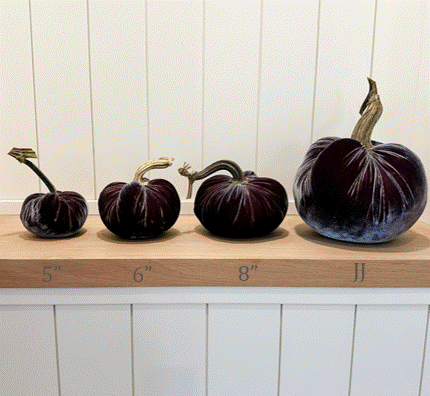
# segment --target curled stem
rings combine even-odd
[[[373,146],[371,142],[371,135],[374,127],[382,114],[383,108],[377,89],[376,84],[372,79],[368,78],[369,84],[369,92],[364,101],[360,109],[360,113],[362,116],[357,123],[352,133],[351,138],[359,141],[367,148],[372,148]]]
[[[143,177],[145,173],[153,169],[161,169],[166,168],[172,165],[173,163],[174,158],[162,157],[157,160],[151,160],[146,162],[139,167],[136,172],[134,177],[134,181],[137,181],[144,185],[147,184],[148,180],[147,179]]]
[[[219,160],[200,171],[193,171],[189,172],[190,165],[184,163],[183,167],[179,168],[178,171],[181,175],[187,177],[189,182],[187,195],[186,199],[190,199],[192,195],[192,189],[193,183],[197,180],[203,179],[212,174],[218,171],[222,170],[226,170],[231,173],[232,177],[230,180],[233,183],[244,184],[248,184],[248,179],[244,176],[242,171],[240,167],[234,162],[229,160]]]
[[[28,160],[28,158],[37,158],[36,153],[32,149],[28,148],[14,148],[7,154],[17,159],[21,163],[23,163],[29,167],[39,176],[42,181],[46,186],[51,193],[57,193],[57,190],[47,177],[43,173],[38,167]]]

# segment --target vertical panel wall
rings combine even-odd
[[[187,191],[188,180],[178,174],[178,169],[185,161],[191,164],[193,168],[199,170],[202,165],[202,139],[203,33],[203,2],[196,0],[149,0],[147,4],[148,18],[148,86],[149,142],[149,158],[171,157],[175,159],[172,167],[164,171],[157,171],[151,172],[151,178],[161,177],[170,180],[176,187],[181,198],[184,199]]]
[[[313,123],[313,140],[326,136],[350,137],[353,129],[360,116],[359,110],[368,90],[368,84],[366,78],[370,75],[372,50],[375,4],[375,0],[350,0],[346,1],[338,0],[321,0],[319,37],[318,44],[318,59],[316,72],[315,111]]]
[[[204,72],[204,117],[203,158],[205,167],[218,159],[230,159],[237,162],[245,170],[254,170],[256,163],[258,87],[261,19],[261,0],[205,0]]]
[[[316,52],[318,33],[318,0],[300,1],[267,0],[263,3],[260,99],[258,133],[257,171],[259,175],[278,179],[287,190],[288,197],[292,200],[292,187],[296,171],[300,165],[311,141]]]
[[[379,0],[378,4],[375,28],[375,43],[373,67],[374,78],[378,81],[381,98],[385,110],[375,129],[374,138],[384,142],[395,142],[403,144],[413,150],[420,158],[425,166],[428,179],[430,174],[430,149],[428,135],[430,125],[428,116],[430,109],[430,58],[429,54],[430,38],[430,10],[428,1],[402,1],[394,2],[387,0]],[[430,224],[430,210],[428,206],[422,220]]]
[[[91,99],[93,114],[96,198],[107,184],[116,181],[131,182],[137,167],[148,159],[147,108],[146,38],[146,22],[145,3],[141,1],[118,1],[92,0],[88,2],[90,55],[92,94]]]
[[[421,58],[425,49],[425,38],[429,33],[429,28],[425,29],[424,24],[427,17],[425,1],[401,1],[395,2],[387,0],[379,0],[378,5],[375,28],[375,44],[373,66],[373,76],[378,83],[382,102],[384,106],[384,112],[375,129],[375,138],[379,139],[384,142],[397,142],[412,148],[412,146],[418,147],[424,144],[428,146],[422,139],[422,134],[415,130],[415,118],[418,114],[415,109],[421,106],[417,101],[421,95],[418,87],[419,79],[422,78]]]
[[[28,169],[19,165],[13,158],[5,155],[11,148],[16,146],[37,148],[37,140],[34,101],[31,26],[29,3],[25,0],[18,1],[0,1],[0,141],[0,200],[13,199],[22,199],[31,193],[39,191],[39,185],[38,178]]]
[[[93,147],[91,126],[90,83],[88,49],[88,28],[86,0],[60,1],[31,0],[31,8],[36,106],[40,164],[58,190],[70,190],[77,191],[89,198],[94,197]],[[47,191],[46,187],[41,190]]]
[[[18,213],[21,201],[30,193],[39,190],[38,178],[5,154],[13,146],[34,147],[38,152],[40,165],[58,188],[78,190],[89,200],[95,200],[103,187],[111,181],[130,180],[137,166],[151,157],[170,156],[176,159],[172,168],[151,173],[151,177],[165,177],[173,182],[184,198],[186,180],[176,173],[185,160],[196,170],[220,158],[233,159],[244,168],[278,179],[286,188],[292,204],[291,188],[296,171],[310,143],[325,135],[349,136],[359,117],[358,110],[367,92],[366,76],[372,75],[378,83],[384,106],[384,113],[374,132],[375,139],[405,143],[420,155],[429,174],[430,148],[427,141],[430,74],[428,56],[430,29],[428,0],[405,1],[269,0],[169,0],[79,0],[50,2],[46,0],[1,0],[1,107],[0,212]],[[423,220],[430,221],[428,208]]]
[[[430,179],[430,145],[427,144],[426,131],[430,131],[430,117],[427,115],[430,114],[430,2],[426,0],[423,15],[424,15],[421,35],[422,43],[420,51],[421,54],[419,66],[419,76],[417,88],[417,94],[415,112],[416,116],[415,127],[413,132],[416,137],[412,139],[413,144],[412,147],[421,159],[426,169],[428,180]],[[430,205],[427,205],[425,212],[421,219],[428,224],[430,224]]]

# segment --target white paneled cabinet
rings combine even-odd
[[[429,391],[428,348],[428,305],[361,305],[339,304],[339,299],[331,297],[332,305],[265,303],[264,293],[250,292],[252,304],[202,303],[201,295],[193,293],[196,303],[181,303],[181,294],[169,296],[170,303],[130,304],[0,305],[0,391],[4,396],[37,395],[237,395],[370,395],[427,396]],[[280,293],[276,299],[288,301],[288,297]],[[73,291],[68,299],[73,302]],[[160,290],[159,299],[165,293]]]
[[[428,334],[429,326],[429,316],[428,314],[427,322],[426,339],[425,337],[426,348],[424,353],[423,364],[423,369],[420,387],[421,395],[430,395],[430,346]],[[429,315],[430,313],[430,308],[429,310]]]
[[[105,305],[101,306],[87,305],[61,305],[56,307],[56,325],[58,340],[58,351],[59,383],[62,395],[110,395],[114,396],[130,395],[132,388],[132,376],[130,305]]]
[[[208,394],[216,396],[227,395],[276,395],[278,387],[280,324],[280,306],[273,304],[244,304],[240,305],[230,304],[215,304],[209,306],[208,325]]]
[[[36,396],[53,395],[58,395],[59,387],[58,378],[58,363],[56,351],[58,344],[56,338],[56,332],[54,320],[54,309],[52,305],[34,305],[30,306],[10,305],[0,305],[0,394],[7,396],[22,396],[31,394]]]
[[[133,322],[133,352],[135,391],[135,395],[156,396],[168,395],[177,396],[186,395],[195,396],[206,395],[206,331],[206,304],[135,304],[132,312]]]
[[[353,341],[354,319],[355,306],[351,305],[283,305],[282,314],[282,335],[280,377],[280,395],[302,395],[311,396],[315,395],[340,396],[348,394],[350,376],[351,356]]]
[[[419,394],[426,335],[426,328],[428,317],[428,306],[372,306],[358,307],[354,351],[351,391],[351,395],[361,395],[365,394],[406,396]]]

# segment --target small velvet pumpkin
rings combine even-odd
[[[148,161],[138,168],[133,181],[129,183],[121,182],[114,182],[107,185],[100,194],[98,201],[99,214],[106,228],[115,234],[125,239],[142,239],[154,237],[171,228],[177,220],[180,210],[180,198],[175,188],[168,180],[160,179],[149,180],[142,175],[152,169],[161,169],[172,165],[173,158],[161,158],[157,160]]]
[[[67,237],[76,234],[82,227],[88,215],[88,209],[86,201],[84,197],[78,193],[73,191],[58,191],[49,180],[28,158],[37,158],[36,154],[32,149],[20,148],[14,148],[8,153],[20,162],[30,167],[41,179],[47,187],[49,191],[48,193],[36,193],[32,194],[25,199],[22,206],[20,214],[20,218],[25,228],[34,234],[42,237],[55,238]]]

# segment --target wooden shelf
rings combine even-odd
[[[0,219],[0,288],[57,288],[169,286],[245,286],[290,287],[430,287],[430,226],[419,222],[410,230],[394,241],[376,245],[353,244],[330,240],[315,233],[297,216],[288,216],[277,230],[266,237],[248,240],[229,240],[216,237],[207,232],[194,216],[181,216],[173,227],[159,238],[143,241],[124,241],[106,230],[98,216],[89,216],[79,235],[65,239],[43,239],[35,236],[24,229],[18,216],[2,215]]]

